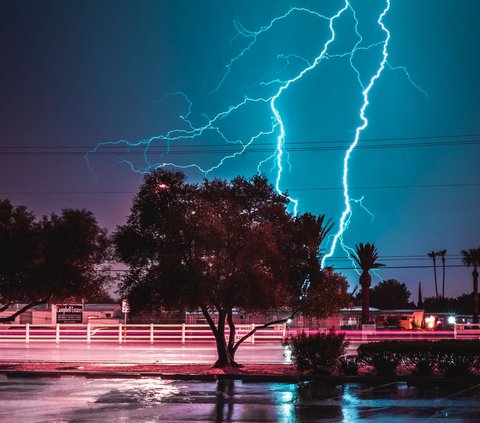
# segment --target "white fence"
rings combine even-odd
[[[454,339],[480,339],[480,324],[468,323],[470,324],[454,324]]]
[[[53,342],[57,343],[64,342],[87,342],[88,344],[97,342],[138,343],[178,342],[185,343],[190,342],[213,341],[214,337],[208,325],[196,324],[121,324],[115,325],[93,324],[89,323],[85,325],[79,324],[37,325],[30,324],[18,325],[0,325],[0,342]],[[264,341],[278,341],[284,339],[286,331],[285,325],[275,325],[269,328],[257,330],[246,342],[252,343]],[[236,341],[256,327],[254,323],[247,325],[237,325],[235,337]]]
[[[0,342],[54,342],[58,344],[62,342],[85,342],[89,344],[98,342],[135,343],[146,343],[175,342],[184,344],[190,342],[214,341],[214,337],[208,325],[204,324],[113,324],[90,323],[85,325],[79,324],[38,325],[28,324],[21,325],[7,324],[0,325]],[[377,330],[371,329],[367,331],[356,330],[338,331],[345,334],[347,340],[354,344],[387,340],[428,340],[451,339],[480,339],[480,324],[456,324],[452,330],[446,331],[437,331]],[[302,332],[309,334],[318,333],[320,330],[296,329],[290,330],[283,324],[257,330],[254,335],[247,339],[248,343],[280,341],[291,335],[295,335]],[[243,336],[255,328],[255,323],[246,325],[237,325],[235,338],[236,342]],[[228,328],[225,335],[228,336]]]

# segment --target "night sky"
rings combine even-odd
[[[101,225],[113,229],[124,221],[147,166],[170,163],[185,167],[190,181],[199,181],[205,176],[193,163],[205,170],[218,165],[223,157],[242,150],[242,143],[253,142],[243,154],[228,160],[206,176],[226,178],[255,175],[259,162],[275,154],[280,127],[267,101],[251,101],[200,131],[212,118],[247,99],[271,99],[283,84],[311,65],[331,36],[328,19],[343,8],[344,0],[236,1],[232,0],[112,1],[0,0],[0,195],[41,215],[67,207],[92,209]],[[424,295],[434,295],[433,272],[427,252],[447,248],[446,296],[455,296],[471,290],[471,271],[460,266],[459,250],[480,246],[480,173],[478,168],[480,148],[480,2],[476,0],[393,0],[383,22],[390,33],[387,64],[369,94],[369,104],[365,114],[369,122],[351,156],[348,179],[352,198],[361,198],[369,213],[353,202],[351,224],[344,236],[345,243],[374,242],[387,269],[381,269],[380,278],[395,278],[407,284],[415,301],[420,280]],[[283,91],[275,103],[285,129],[280,188],[299,202],[299,212],[324,213],[338,224],[343,208],[342,178],[343,156],[361,123],[362,91],[379,68],[386,34],[377,22],[386,0],[351,1],[358,24],[349,8],[333,24],[335,38],[322,61]],[[341,247],[327,263],[343,270],[353,288],[358,279]],[[275,183],[278,168],[271,158],[259,168]],[[101,143],[98,149],[85,160],[85,154]],[[358,45],[354,57],[346,54]],[[181,134],[198,134],[189,140]],[[150,139],[150,145],[144,156],[145,143]],[[166,143],[166,135],[177,139]]]

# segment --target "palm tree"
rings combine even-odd
[[[445,295],[445,275],[446,271],[445,262],[445,258],[447,251],[446,249],[443,249],[439,251],[438,250],[437,255],[441,257],[442,263],[442,296],[444,299]]]
[[[361,244],[356,245],[356,254],[352,256],[362,270],[359,280],[362,290],[362,324],[369,324],[369,291],[371,283],[371,277],[369,273],[370,269],[376,269],[385,265],[377,262],[378,256],[377,250],[374,244],[367,243],[367,244],[359,243]]]
[[[438,291],[437,280],[436,265],[436,261],[435,259],[437,255],[437,252],[433,251],[429,253],[428,252],[428,257],[432,258],[433,262],[434,272],[434,278],[435,288],[436,298],[438,298]]]
[[[480,266],[480,247],[467,250],[461,250],[462,260],[463,264],[468,267],[473,267],[472,275],[473,279],[473,288],[474,306],[473,323],[479,323],[479,315],[478,292],[478,271],[477,267]]]

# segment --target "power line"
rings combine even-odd
[[[382,150],[406,148],[422,148],[445,147],[450,146],[455,147],[469,145],[480,145],[480,140],[474,140],[470,141],[430,143],[399,144],[363,145],[358,145],[355,150]],[[180,155],[205,155],[220,154],[225,155],[238,153],[242,150],[243,146],[235,150],[234,148],[226,149],[182,150],[177,150],[173,147],[170,147],[169,151],[163,150],[159,150],[153,147],[148,149],[149,157],[156,154],[163,155],[167,154],[171,156]],[[0,157],[28,157],[71,156],[85,156],[86,151],[0,151]],[[291,152],[345,151],[349,147],[345,146],[311,147],[298,147],[288,148],[287,144],[286,151]],[[145,154],[144,150],[138,151],[104,151],[100,150],[91,155],[91,157],[106,156],[140,156]],[[241,153],[243,155],[248,154],[269,153],[276,147],[272,146],[269,148],[250,147]]]
[[[457,134],[443,135],[421,136],[399,137],[366,138],[359,141],[361,142],[395,141],[419,140],[440,139],[463,138],[468,138],[480,136],[480,133],[472,133],[470,134]],[[21,150],[20,149],[38,148],[43,149],[81,149],[87,151],[97,148],[97,146],[29,146],[7,145],[5,146],[0,146],[0,148],[10,149],[9,148]],[[286,144],[319,144],[342,143],[352,143],[352,140],[341,140],[337,139],[337,140],[306,141],[290,141]],[[191,146],[198,147],[214,147],[219,145],[217,144],[198,144],[196,143]],[[120,145],[113,145],[103,144],[102,148],[118,148],[123,147]],[[146,146],[146,139],[143,144],[139,145],[139,147]],[[159,139],[158,141],[167,141],[165,140]]]
[[[113,191],[109,190],[97,191],[57,191],[44,190],[40,191],[1,191],[0,195],[129,195],[136,194],[138,191]],[[393,185],[371,186],[357,186],[349,187],[350,190],[362,190],[397,189],[415,189],[438,188],[451,188],[474,187],[480,186],[480,183],[453,183],[449,184],[431,184],[409,185]],[[290,188],[286,191],[326,191],[343,190],[343,187],[296,187]]]
[[[27,157],[58,156],[83,156],[94,147],[62,146],[2,146],[0,150],[0,157]],[[184,145],[186,144],[176,144],[161,149],[157,146],[149,147],[148,152],[149,156],[157,154],[182,155],[230,154],[241,151],[245,144],[234,143],[226,145],[198,144]],[[480,145],[480,139],[463,140],[436,142],[389,143],[369,145],[359,144],[356,148],[357,150],[370,149],[426,148],[453,146]],[[345,150],[349,147],[345,145],[289,147],[298,144],[320,144],[346,142],[344,141],[311,141],[297,142],[293,141],[286,144],[288,152],[338,151]],[[130,147],[126,145],[103,145],[101,149],[94,152],[91,156],[101,156],[124,155],[130,156],[145,155],[144,144],[140,148]],[[455,135],[450,136],[372,139],[369,141],[388,140],[394,140],[398,141],[408,139],[425,140],[432,139],[468,137],[473,135]],[[271,152],[273,147],[263,145],[252,145],[241,154],[264,153]],[[203,148],[207,146],[219,148]]]

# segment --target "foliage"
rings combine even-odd
[[[370,290],[370,302],[371,306],[381,309],[403,309],[410,308],[411,304],[409,300],[411,294],[405,284],[393,279],[389,279],[381,282]]]
[[[358,375],[359,366],[359,362],[358,361],[357,356],[351,355],[348,355],[340,357],[339,362],[340,368],[342,373],[347,376],[353,376]]]
[[[109,258],[108,238],[105,230],[100,228],[91,212],[84,210],[64,209],[59,216],[53,213],[38,220],[22,206],[13,207],[7,199],[0,202],[0,240],[2,259],[0,266],[0,301],[7,305],[14,302],[28,304],[11,316],[1,320],[9,321],[33,306],[50,302],[77,301],[86,297],[104,294],[104,285],[109,281],[109,273],[100,271],[99,266]]]
[[[443,297],[428,297],[424,299],[424,308],[425,312],[453,313],[457,314],[461,312],[460,311],[459,302],[457,298]]]
[[[399,316],[388,316],[385,321],[385,325],[383,326],[390,328],[401,329],[401,321]]]
[[[292,361],[299,370],[303,371],[307,371],[317,375],[324,375],[331,374],[339,364],[340,357],[344,355],[348,343],[345,339],[345,335],[332,332],[309,335],[302,333],[296,336],[291,337],[287,340],[286,344],[290,346],[292,354]]]
[[[402,357],[402,364],[405,368],[410,370],[414,374],[420,376],[429,376],[433,374],[438,362],[438,350],[434,341],[425,341],[421,340],[419,341],[412,341],[404,342],[398,345],[397,348]]]
[[[393,375],[401,360],[401,355],[399,351],[399,346],[402,341],[381,341],[383,342],[364,343],[359,346],[357,352],[358,361],[362,364],[368,365],[374,367],[378,376],[386,376]]]
[[[451,297],[440,298],[431,297],[425,298],[424,303],[424,309],[426,312],[435,313],[435,312],[440,313],[463,314],[469,315],[473,314],[474,294],[470,293],[468,294],[463,294],[455,298]]]
[[[398,309],[405,309],[412,308],[413,304],[408,300],[411,294],[406,285],[394,279],[389,279],[381,282],[372,288],[370,288],[369,294],[370,306],[385,310]],[[361,289],[355,298],[355,302],[361,304],[362,292]]]
[[[415,374],[421,376],[431,376],[436,369],[443,372],[448,376],[464,376],[469,374],[472,370],[480,368],[480,343],[476,340],[451,340],[429,341],[419,340],[417,341],[386,341],[363,344],[358,347],[358,359],[361,363],[371,365],[376,368],[378,375],[389,375],[393,374],[397,366],[401,365]]]
[[[118,258],[129,266],[121,288],[123,295],[127,295],[133,312],[161,307],[167,310],[201,309],[217,341],[218,366],[234,365],[233,355],[246,336],[235,342],[235,326],[233,320],[233,309],[263,313],[279,309],[289,311],[292,316],[301,311],[309,315],[327,316],[348,303],[345,279],[331,270],[321,270],[319,259],[320,245],[331,226],[330,222],[324,222],[324,217],[307,214],[294,218],[286,210],[288,199],[277,194],[265,178],[258,176],[249,179],[238,177],[229,182],[222,180],[205,180],[200,185],[187,183],[183,173],[159,169],[145,176],[144,182],[135,198],[126,224],[119,227],[114,237]],[[230,335],[225,346],[225,325],[229,325]],[[264,324],[281,323],[287,319]]]
[[[436,342],[436,346],[439,352],[439,356],[437,365],[439,369],[444,372],[446,376],[466,376],[474,369],[480,367],[480,343],[476,340],[443,340]]]

